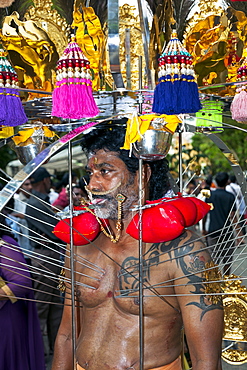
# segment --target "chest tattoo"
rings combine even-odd
[[[119,275],[120,294],[125,296],[138,291],[139,279],[139,259],[133,256],[129,256],[123,261]],[[164,253],[169,252],[172,246],[170,244],[172,243],[156,243],[152,244],[148,251],[144,254],[143,263],[143,284],[150,286],[150,283],[152,267],[158,266],[162,261],[161,257]]]

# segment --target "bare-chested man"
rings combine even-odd
[[[135,213],[131,210],[138,202],[138,160],[133,155],[130,159],[128,151],[121,149],[124,141],[124,129],[117,127],[110,129],[97,129],[86,135],[82,145],[88,152],[88,170],[90,177],[88,188],[97,217],[109,219],[109,224],[92,243],[75,248],[76,261],[75,266],[76,294],[80,307],[80,326],[76,346],[76,357],[77,369],[94,370],[140,370],[139,310],[140,304],[138,296],[139,272],[139,242],[126,233],[126,228]],[[221,303],[211,303],[205,295],[204,277],[203,273],[206,263],[212,260],[201,241],[191,231],[187,230],[177,238],[168,242],[143,244],[143,258],[144,262],[143,275],[144,294],[143,303],[144,328],[143,333],[143,369],[181,369],[181,334],[184,329],[194,370],[221,370],[221,343],[223,327],[223,312]],[[56,343],[52,370],[73,370],[71,325],[72,319],[70,288],[67,284],[64,312]],[[167,192],[167,160],[143,163],[143,180],[146,198],[157,199]],[[115,228],[119,217],[117,194],[121,194],[126,198],[122,204],[121,231]],[[93,264],[94,270],[80,263],[81,257]],[[67,258],[66,267],[70,266]]]

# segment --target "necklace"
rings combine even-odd
[[[85,205],[86,210],[95,216],[100,225],[101,229],[101,230],[104,234],[106,236],[110,239],[112,243],[117,243],[119,240],[121,235],[121,231],[122,225],[121,226],[122,210],[122,204],[125,200],[126,198],[125,196],[121,194],[117,194],[116,198],[118,202],[118,218],[116,222],[116,226],[115,226],[117,231],[115,237],[111,234],[107,232],[100,218],[94,214],[94,212],[89,208]]]

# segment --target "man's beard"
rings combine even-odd
[[[101,199],[105,199],[105,202],[102,204],[96,204],[94,211],[96,216],[100,218],[107,219],[118,220],[118,202],[116,198],[116,194],[121,194],[125,196],[125,200],[122,204],[122,219],[126,218],[129,212],[132,205],[137,204],[138,200],[138,194],[128,185],[125,186],[120,188],[116,191],[114,193],[100,196],[94,196],[94,199],[100,198]]]

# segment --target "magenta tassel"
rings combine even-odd
[[[55,116],[67,119],[73,119],[90,118],[98,115],[99,111],[93,96],[89,61],[87,59],[84,55],[76,42],[74,36],[68,46],[65,50],[57,65],[57,80],[56,87],[53,92],[53,100],[52,115]]]

